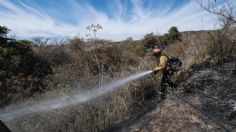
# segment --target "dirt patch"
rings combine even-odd
[[[154,108],[149,111],[146,111],[141,117],[136,120],[132,120],[128,121],[115,129],[109,129],[115,131],[140,131],[144,132],[149,131],[161,132],[170,131],[210,131],[214,132],[219,131],[228,131],[225,129],[229,129],[231,131],[236,131],[236,93],[235,89],[236,85],[236,78],[234,68],[235,63],[231,62],[222,66],[216,66],[197,71],[188,79],[182,83],[179,87],[179,89],[184,89],[183,93],[175,96],[175,94],[169,95],[169,97],[161,103],[155,104]],[[183,100],[187,100],[190,104]]]
[[[191,106],[187,105],[177,98],[172,97],[167,99],[161,103],[154,109],[150,112],[146,113],[143,117],[133,123],[130,124],[122,127],[119,129],[113,131],[155,131],[159,132],[170,131],[222,131],[222,128],[220,127],[215,123],[191,107]]]

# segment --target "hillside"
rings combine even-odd
[[[25,110],[29,109],[33,106],[44,102],[78,93],[82,93],[95,87],[99,88],[112,81],[140,71],[151,70],[156,66],[156,60],[152,55],[150,51],[153,46],[159,46],[164,48],[164,53],[170,56],[175,56],[181,59],[183,63],[181,71],[174,75],[173,79],[176,83],[176,87],[169,90],[168,98],[155,106],[151,105],[152,109],[149,110],[149,104],[159,102],[157,94],[159,90],[162,75],[159,73],[155,76],[151,75],[123,86],[117,90],[92,100],[60,109],[55,109],[51,111],[30,113],[18,118],[10,120],[4,120],[0,118],[12,131],[88,131],[117,130],[132,131],[152,131],[150,130],[164,131],[168,128],[169,130],[192,131],[204,131],[206,130],[219,131],[223,130],[218,125],[184,102],[180,99],[172,95],[173,92],[191,102],[210,114],[215,118],[220,120],[230,128],[235,129],[235,111],[234,107],[235,99],[235,75],[232,73],[235,68],[235,40],[230,41],[233,34],[229,36],[220,30],[215,31],[204,31],[187,33],[183,33],[181,37],[176,39],[167,37],[162,37],[152,34],[146,35],[143,40],[135,41],[128,39],[124,41],[114,43],[109,41],[92,39],[88,42],[80,38],[74,38],[57,45],[47,45],[43,39],[35,41],[1,40],[1,81],[0,97],[1,109],[1,113],[13,113],[18,110]],[[224,102],[213,101],[200,93],[199,89]],[[128,121],[138,113],[143,113],[140,119],[130,122]],[[211,110],[219,107],[228,109],[216,109],[220,111]],[[230,111],[230,115],[222,114]],[[160,46],[158,42],[163,42]],[[147,113],[144,112],[148,109]]]
[[[236,81],[236,72],[234,68],[235,62],[225,64],[224,66],[217,66],[205,67],[200,70],[194,72],[193,76],[186,80],[186,82],[182,82],[177,88],[181,89],[184,88],[184,91],[180,95],[176,93],[175,94],[171,93],[165,101],[157,103],[158,101],[154,102],[147,107],[142,113],[135,114],[132,118],[121,124],[104,131],[210,131],[214,132],[219,131],[236,131],[236,105],[235,101],[236,97],[235,93]]]

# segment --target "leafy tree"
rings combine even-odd
[[[131,37],[129,37],[125,40],[128,41],[133,41],[133,38]]]
[[[0,36],[1,38],[5,38],[7,34],[8,34],[10,30],[8,28],[4,26],[0,26]]]
[[[6,38],[9,31],[10,31],[7,27],[3,26],[0,26],[0,46],[2,46],[6,44],[7,38]]]
[[[174,26],[170,28],[168,32],[169,33],[167,33],[162,36],[158,36],[159,43],[158,43],[159,45],[157,46],[165,47],[165,45],[173,43],[179,40],[181,40],[181,35],[178,30],[177,27]]]
[[[169,45],[169,34],[164,34],[163,36],[159,36],[160,45],[163,46],[167,45],[168,43]]]
[[[145,35],[143,40],[144,46],[147,49],[154,48],[156,46],[160,47],[164,47],[168,44],[174,43],[175,42],[179,40],[181,40],[181,35],[177,28],[177,27],[174,26],[169,29],[168,33],[165,34],[161,36],[155,35],[152,33],[147,34]]]
[[[177,27],[173,26],[169,29],[168,33],[168,37],[170,42],[173,42],[177,40],[181,40],[181,35],[178,30]]]
[[[159,41],[157,35],[154,35],[154,33],[150,33],[145,35],[143,40],[144,44],[144,47],[148,49],[151,48],[155,47],[155,46]]]

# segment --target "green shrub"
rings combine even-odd
[[[43,58],[35,54],[33,50],[32,49],[32,42],[27,40],[19,40],[19,41],[12,39],[6,38],[7,33],[11,31],[4,27],[0,27],[0,39],[1,37],[0,46],[0,93],[1,97],[0,98],[0,105],[10,101],[13,100],[17,100],[15,99],[19,97],[31,96],[36,92],[42,91],[42,89],[46,87],[43,83],[43,81],[45,76],[52,73],[51,65]]]
[[[175,43],[177,41],[181,41],[181,35],[178,30],[177,27],[174,26],[170,28],[168,32],[169,33],[164,34],[163,36],[159,36],[160,43],[163,44],[165,45],[163,46],[169,45],[167,44]]]
[[[84,40],[80,38],[77,37],[73,38],[70,42],[70,43],[72,47],[70,48],[77,50],[82,50],[84,46],[83,47],[84,43]]]
[[[5,38],[6,36],[10,31],[7,27],[3,26],[0,26],[0,38]]]
[[[145,35],[143,40],[142,40],[144,44],[144,47],[147,49],[154,48],[156,44],[157,45],[159,41],[158,38],[158,36],[153,34],[154,33],[150,33]]]
[[[171,44],[172,43],[178,40],[181,40],[181,35],[178,30],[177,27],[173,26],[169,29],[168,34],[168,40]]]
[[[168,45],[168,44],[175,43],[177,41],[181,41],[181,35],[178,30],[177,27],[174,26],[169,29],[168,33],[167,33],[163,35],[157,36],[159,35],[155,35],[152,33],[150,33],[144,36],[144,39],[142,40],[144,44],[144,46],[147,50],[148,49],[156,47],[164,47]]]

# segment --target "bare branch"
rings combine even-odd
[[[234,9],[233,4],[228,1],[227,2],[226,4],[221,7],[217,7],[216,2],[216,0],[206,0],[208,1],[202,0],[196,0],[196,1],[202,8],[210,13],[224,18],[225,19],[229,20],[235,23],[236,23],[235,17],[234,15],[235,9],[234,11],[235,7]]]

